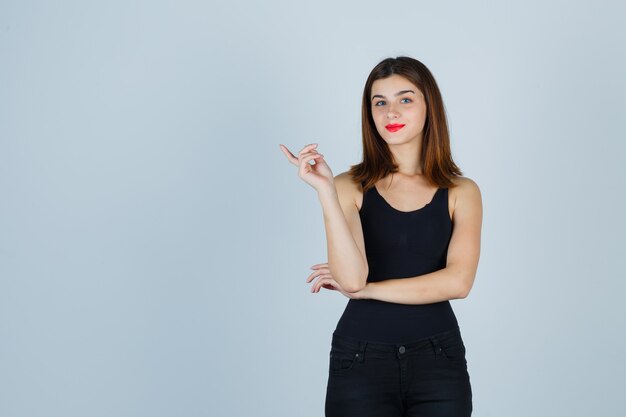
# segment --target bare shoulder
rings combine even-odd
[[[473,180],[470,177],[459,176],[452,179],[453,183],[457,186],[452,188],[451,187],[451,191],[455,191],[459,190],[462,192],[468,192],[472,193],[472,192],[480,194],[480,190],[477,183]]]
[[[339,199],[344,203],[354,204],[358,209],[360,206],[360,201],[362,198],[362,191],[360,185],[354,182],[351,176],[348,171],[346,171],[339,174],[334,177],[334,181],[337,192]]]
[[[460,176],[453,179],[453,183],[457,186],[449,188],[450,199],[453,200],[453,213],[462,206],[465,212],[466,210],[482,212],[482,198],[480,189],[477,183],[469,177]]]

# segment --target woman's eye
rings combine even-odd
[[[376,101],[375,106],[377,106],[384,105],[385,103],[386,102],[382,100],[377,102]],[[408,100],[408,102],[412,102],[413,101],[409,98],[403,98],[402,100],[401,98],[401,102],[403,100]]]

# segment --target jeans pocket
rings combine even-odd
[[[363,353],[357,347],[349,347],[337,344],[331,347],[329,358],[329,372],[333,374],[343,374],[353,369],[358,360]]]
[[[452,345],[445,345],[441,346],[444,359],[445,358],[450,362],[465,365],[467,364],[466,357],[466,350],[465,346],[463,342],[459,342]]]

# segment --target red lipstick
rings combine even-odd
[[[404,124],[389,124],[385,126],[387,130],[388,130],[391,132],[395,132],[401,129],[401,128],[405,126]]]

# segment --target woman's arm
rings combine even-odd
[[[335,281],[347,292],[356,292],[364,289],[369,271],[367,262],[362,228],[358,210],[354,200],[353,184],[348,173],[344,172],[335,177],[333,185],[318,191],[318,196],[322,206],[327,240],[327,246],[328,266]]]
[[[404,304],[428,304],[453,299],[458,299],[467,297],[473,285],[478,265],[480,251],[482,216],[482,204],[480,191],[476,183],[469,178],[461,177],[456,192],[453,227],[453,231],[447,254],[447,264],[445,268],[426,274],[414,277],[387,280],[368,283],[364,289],[358,292],[357,298],[372,299]]]

